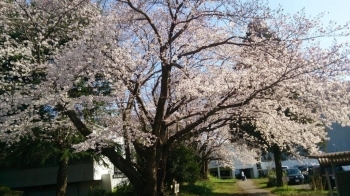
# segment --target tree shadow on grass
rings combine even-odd
[[[270,188],[268,187],[266,182],[260,182],[256,184],[260,185],[257,187],[261,187],[263,189]]]
[[[250,193],[230,193],[232,194],[226,193],[213,193],[209,196],[266,196],[270,194],[262,193],[252,193],[254,194]]]
[[[190,185],[185,185],[181,186],[181,190],[180,192],[193,194],[196,195],[209,195],[207,196],[214,194],[212,193],[213,187],[200,185],[188,184]]]

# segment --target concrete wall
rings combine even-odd
[[[92,186],[99,186],[109,192],[110,192],[122,181],[126,179],[124,176],[116,178],[113,177],[114,173],[114,166],[107,160],[105,160],[106,165],[93,161],[81,163],[73,163],[68,166],[68,180],[67,195],[70,196],[86,195]],[[50,166],[48,167],[43,167],[28,169],[21,169],[0,171],[0,183],[9,187],[17,189],[24,190],[27,196],[55,196],[56,181],[58,169],[58,166]]]
[[[101,183],[98,181],[85,181],[87,182],[72,183],[68,183],[67,188],[67,196],[83,196],[87,195],[89,191],[92,186]],[[23,196],[56,196],[55,190],[56,186],[54,185],[44,185],[42,186],[30,187],[26,187],[18,189],[19,190],[24,191]]]
[[[52,167],[47,167],[28,169],[24,169],[4,171],[0,171],[0,184],[3,184],[12,188],[21,187],[39,186],[44,185],[56,184],[56,181],[58,169],[57,165]],[[94,176],[93,163],[89,162],[85,163],[73,164],[68,166],[68,182],[90,181],[94,180]]]

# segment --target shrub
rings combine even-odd
[[[200,165],[197,161],[198,157],[195,150],[189,146],[187,145],[181,144],[174,148],[173,150],[169,155],[167,162],[166,178],[165,181],[167,182],[168,186],[171,185],[173,180],[175,180],[181,184],[182,183],[186,182],[190,183],[194,183],[200,179]]]
[[[85,196],[106,196],[106,191],[99,186],[95,184],[91,187],[90,188],[89,193]]]
[[[215,183],[210,180],[200,180],[193,184],[189,184],[183,185],[180,186],[180,191],[183,193],[187,193],[191,195],[211,195],[212,192],[215,188]]]
[[[270,170],[267,175],[268,177],[268,181],[267,186],[269,187],[273,187],[277,185],[277,181],[276,172],[275,170]]]
[[[324,186],[325,186],[323,181],[322,178],[322,177],[318,171],[313,171],[312,175],[310,175],[310,186],[312,190],[324,190]]]
[[[111,196],[136,196],[138,195],[136,190],[128,180],[125,180],[123,181],[115,187],[115,190],[117,190],[113,193],[109,195]]]
[[[20,196],[24,193],[20,191],[14,191],[12,190],[8,187],[4,186],[0,186],[0,196]]]

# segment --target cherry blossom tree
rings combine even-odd
[[[98,9],[92,5],[89,1],[84,0],[62,1],[39,1],[11,0],[0,2],[0,66],[0,98],[1,102],[0,122],[2,131],[0,138],[3,141],[7,141],[7,152],[1,152],[6,154],[7,158],[16,159],[22,158],[25,153],[28,159],[37,159],[43,163],[47,159],[58,155],[59,163],[56,188],[56,195],[66,195],[68,162],[70,157],[77,157],[82,156],[82,153],[72,153],[72,144],[77,143],[82,136],[79,132],[74,131],[74,127],[69,124],[66,119],[59,116],[55,110],[44,102],[35,105],[31,103],[33,97],[35,97],[35,93],[31,94],[36,88],[40,88],[40,83],[45,80],[46,70],[44,63],[51,60],[53,54],[63,48],[64,44],[71,40],[76,39],[81,35],[81,29],[89,23],[98,13]],[[3,140],[3,132],[7,133],[6,136],[12,135],[12,140]],[[33,114],[37,116],[37,120],[33,120]],[[19,130],[15,127],[19,125],[23,125]],[[31,123],[30,127],[25,125],[26,122]]]
[[[320,47],[318,40],[327,37],[347,35],[348,25],[338,26],[332,23],[325,28],[319,21],[321,16],[314,19],[306,18],[303,12],[292,16],[284,14],[281,9],[271,11],[263,1],[195,0],[163,0],[155,1],[133,0],[117,0],[108,6],[104,13],[93,18],[95,22],[85,27],[78,38],[70,40],[63,49],[56,52],[53,60],[37,63],[27,62],[23,63],[28,70],[34,70],[35,65],[45,69],[45,82],[38,84],[37,88],[26,88],[25,94],[18,93],[10,95],[1,94],[1,113],[17,110],[9,115],[1,115],[0,119],[1,141],[15,141],[18,135],[27,134],[28,128],[38,124],[45,126],[36,113],[38,105],[48,104],[54,107],[59,114],[68,118],[67,124],[75,127],[87,139],[74,147],[79,151],[95,149],[107,158],[125,174],[142,195],[165,195],[164,183],[166,162],[171,148],[178,141],[197,136],[201,133],[228,128],[240,118],[254,118],[262,133],[267,137],[274,135],[273,141],[282,145],[287,140],[299,139],[299,130],[307,130],[311,138],[303,144],[311,151],[317,150],[315,143],[322,139],[323,135],[316,134],[319,130],[316,125],[321,123],[329,126],[333,121],[349,126],[349,94],[345,79],[349,74],[349,49],[347,44],[335,43],[327,49]],[[69,92],[83,81],[83,86],[90,89],[99,85],[101,78],[108,83],[111,92],[108,96],[100,91],[85,95],[72,97]],[[291,120],[283,115],[275,108],[290,109],[296,114],[312,118],[315,123],[305,124]],[[107,111],[111,109],[117,111],[112,114],[108,112],[95,114],[95,121],[85,118],[81,111],[93,108],[97,104],[103,104]],[[261,34],[252,35],[247,41],[248,26],[253,22],[258,24],[255,28],[261,29]],[[122,152],[115,149],[118,138],[124,139]],[[12,103],[25,103],[26,108],[12,107]],[[19,52],[10,45],[6,45],[1,51],[10,50]],[[267,28],[270,36],[261,36]],[[15,75],[19,72],[15,70],[10,74]],[[290,99],[297,94],[298,99]],[[24,43],[23,50],[28,49]]]
[[[188,145],[193,146],[196,150],[196,152],[200,159],[201,170],[200,171],[201,177],[205,179],[208,178],[209,164],[212,161],[216,161],[214,162],[222,167],[227,167],[234,168],[234,161],[240,161],[246,164],[256,164],[258,155],[257,151],[258,147],[248,147],[246,142],[241,142],[236,140],[233,144],[232,132],[228,129],[221,128],[216,130],[210,130],[209,128],[207,132],[203,132],[198,136],[191,140],[187,141]]]
[[[261,152],[269,152],[273,153],[275,165],[277,181],[277,186],[283,186],[283,182],[282,159],[283,153],[296,158],[301,158],[301,154],[304,155],[308,150],[313,150],[312,148],[310,149],[308,145],[310,137],[315,138],[320,141],[315,141],[315,144],[319,144],[322,140],[326,139],[326,131],[324,125],[314,125],[309,128],[308,126],[309,130],[301,130],[295,131],[295,134],[298,134],[297,138],[293,138],[293,140],[289,140],[289,138],[284,138],[282,142],[275,143],[277,141],[275,137],[276,133],[272,133],[268,135],[263,133],[264,129],[263,127],[257,127],[254,119],[248,118],[250,119],[239,119],[236,123],[231,125],[232,131],[231,129],[232,139],[233,142],[241,142],[245,143],[252,148],[259,148]],[[288,109],[283,113],[292,120],[295,121],[295,116],[290,113]],[[302,119],[299,123],[308,123],[312,122],[311,119]],[[313,127],[318,127],[320,130],[313,132],[308,131]],[[284,134],[285,129],[282,129],[276,134],[280,135]]]

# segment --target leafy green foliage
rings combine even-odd
[[[167,161],[166,182],[171,185],[173,179],[180,183],[187,182],[191,183],[192,184],[196,182],[196,181],[200,179],[200,166],[198,162],[195,160],[198,160],[198,156],[196,155],[195,150],[183,144],[177,145],[174,149],[170,154]]]
[[[277,182],[276,171],[274,170],[269,170],[268,175],[267,173],[268,180],[267,187],[273,187],[277,186]]]
[[[106,191],[96,184],[95,184],[91,187],[90,188],[90,189],[87,195],[85,196],[106,196]]]
[[[14,191],[9,188],[5,186],[0,186],[0,196],[20,196],[24,193],[20,191]]]
[[[310,186],[312,190],[327,190],[328,186],[327,181],[326,183],[326,178],[322,176],[322,175],[318,169],[314,169],[311,174],[310,176],[311,180],[310,182]]]
[[[126,181],[123,181],[115,187],[116,191],[113,193],[109,195],[111,196],[137,196],[138,194],[136,190],[133,186],[128,180],[124,180]]]
[[[1,151],[0,156],[3,159],[2,164],[6,169],[8,165],[14,167],[14,164],[16,168],[30,168],[37,167],[41,165],[51,165],[55,163],[54,158],[61,154],[61,158],[66,157],[77,160],[82,159],[86,159],[86,157],[93,157],[94,155],[90,152],[85,152],[75,153],[71,148],[71,144],[77,143],[82,140],[82,136],[79,134],[67,134],[66,132],[59,129],[52,131],[45,130],[45,129],[36,128],[32,130],[32,135],[27,135],[20,138],[18,142],[14,143],[10,146],[3,143],[0,146]]]

